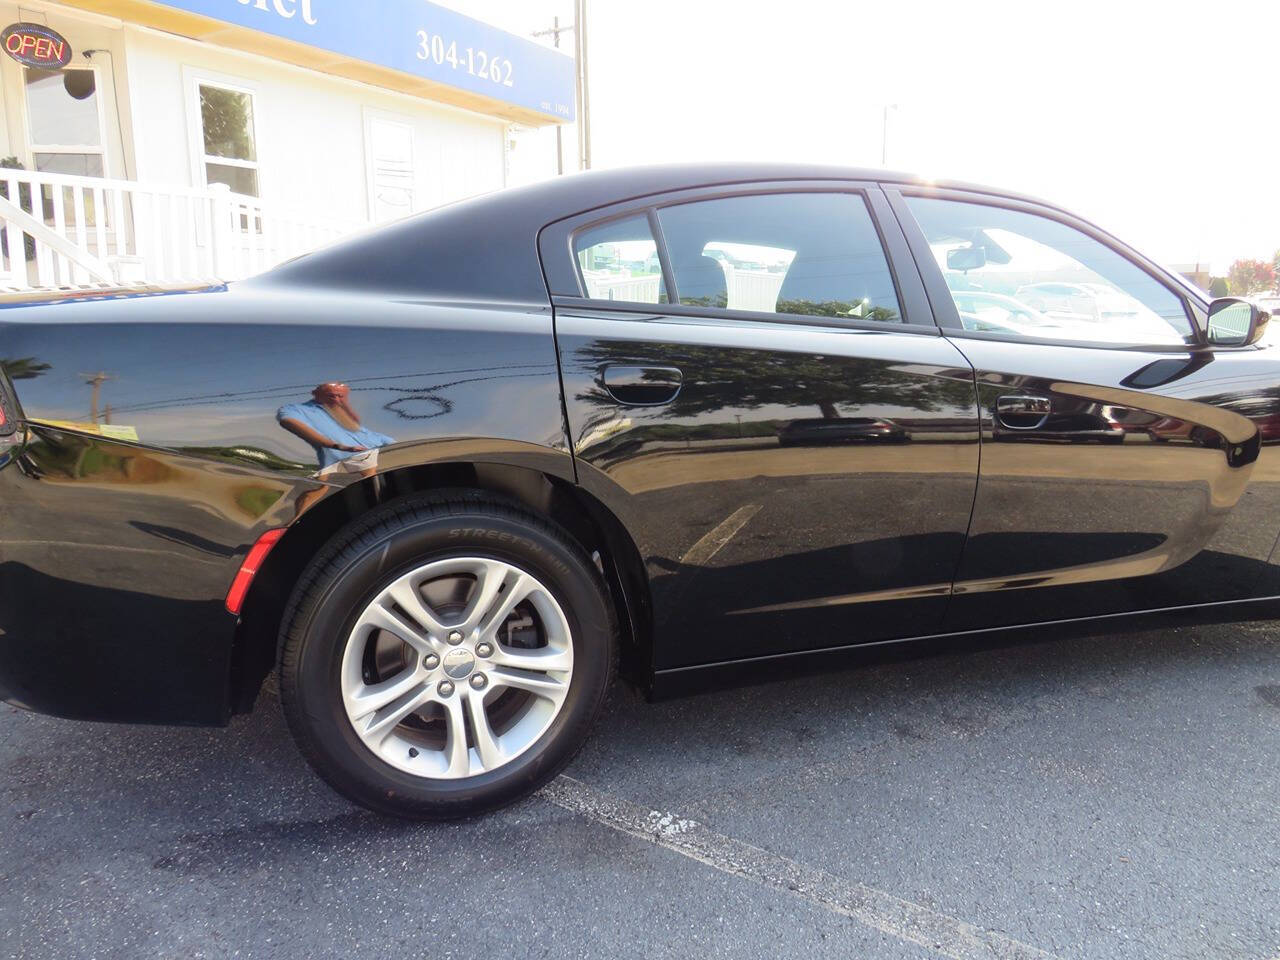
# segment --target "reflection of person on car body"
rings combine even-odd
[[[350,391],[346,384],[330,382],[316,386],[310,401],[285,405],[277,411],[277,420],[283,428],[300,437],[316,449],[320,476],[341,473],[361,473],[370,477],[377,464],[377,448],[392,443],[394,439],[364,427],[350,403]]]
[[[312,445],[316,452],[319,467],[317,479],[342,474],[357,474],[364,478],[376,477],[378,447],[393,443],[395,439],[362,426],[359,417],[351,406],[349,388],[343,383],[330,382],[316,386],[310,401],[285,405],[277,411],[277,420],[282,427]],[[305,492],[299,498],[296,511],[299,516],[323,496],[323,489]]]

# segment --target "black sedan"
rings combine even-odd
[[[1280,359],[1264,340],[1266,315],[1242,300],[1215,301],[1090,224],[1052,205],[984,188],[825,167],[724,165],[592,173],[453,205],[341,243],[234,286],[79,293],[0,300],[3,414],[0,430],[0,695],[19,706],[85,720],[219,725],[250,708],[273,667],[289,723],[305,755],[332,786],[375,810],[412,817],[460,816],[508,803],[554,776],[584,741],[618,669],[654,697],[799,667],[835,667],[857,648],[916,640],[913,649],[1014,632],[1127,630],[1151,621],[1230,620],[1280,615],[1280,477],[1267,426],[1280,413]],[[964,322],[994,309],[1050,316],[1053,323]]]

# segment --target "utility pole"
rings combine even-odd
[[[116,378],[101,371],[96,373],[79,373],[86,384],[91,386],[91,396],[90,419],[92,423],[97,424],[99,420],[99,404],[102,384]]]
[[[578,130],[581,169],[588,171],[591,167],[591,141],[588,54],[587,6],[588,0],[576,0],[577,9],[575,34],[577,54],[579,107]]]
[[[560,49],[560,37],[563,32],[569,32],[575,29],[573,24],[564,27],[560,26],[560,19],[557,15],[553,20],[552,29],[534,32],[533,36],[537,37],[551,35],[556,49]],[[563,146],[563,124],[556,124],[557,175],[563,175],[564,171]],[[576,75],[576,62],[575,64],[575,77]]]
[[[551,29],[534,32],[533,37],[552,35],[556,49],[560,47],[560,34],[566,32],[573,32],[575,36],[575,91],[577,110],[576,122],[578,142],[579,170],[591,169],[590,99],[589,94],[586,17],[587,0],[575,0],[575,23],[561,27],[558,16],[553,19],[553,25]],[[558,125],[556,133],[557,141],[557,172],[562,175],[564,171],[562,137],[562,126]]]

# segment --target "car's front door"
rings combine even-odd
[[[1269,563],[1280,524],[1280,485],[1275,466],[1280,367],[1274,348],[1212,349],[1201,332],[1203,306],[1158,269],[1081,221],[1037,205],[951,191],[901,188],[886,191],[910,240],[943,331],[975,367],[982,422],[982,452],[978,496],[947,619],[948,630],[961,630],[1186,606],[1280,594],[1280,568]],[[1075,291],[1071,300],[1045,296],[1059,286]]]
[[[619,516],[635,541],[651,580],[658,671],[913,635],[939,630],[972,507],[977,469],[977,416],[972,370],[954,347],[939,335],[914,267],[894,277],[881,238],[909,264],[910,254],[882,193],[874,185],[766,185],[681,194],[554,225],[540,239],[554,300],[567,415],[581,485]]]

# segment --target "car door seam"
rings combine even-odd
[[[976,419],[976,429],[977,465],[974,477],[974,486],[969,519],[953,573],[943,616],[944,625],[950,613],[952,601],[972,533],[976,511],[977,501],[981,484],[983,448],[983,419],[979,393],[976,367],[960,347],[944,331],[942,338],[953,347],[969,367],[974,391],[973,396]]]

